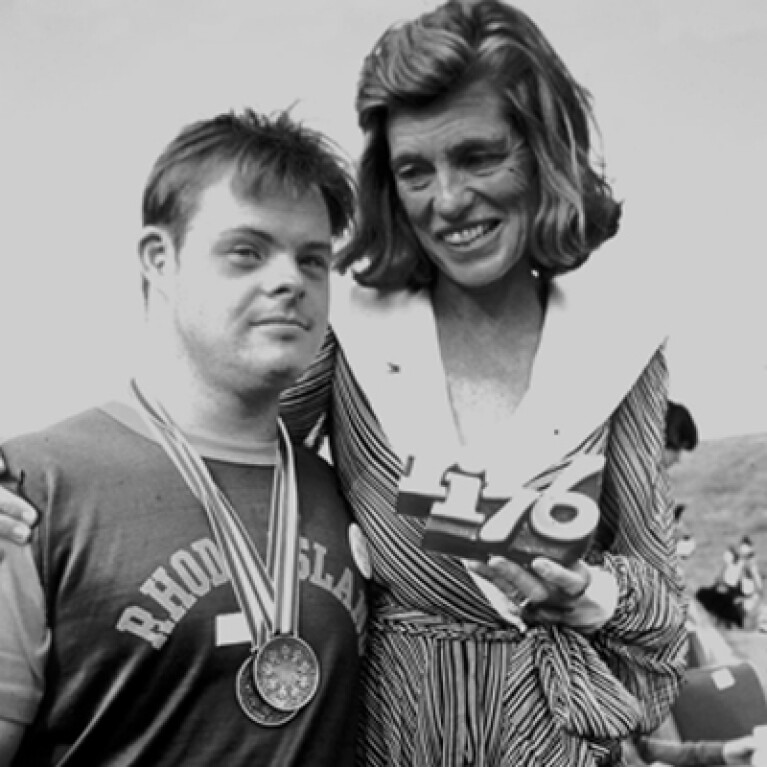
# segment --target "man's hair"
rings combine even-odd
[[[451,0],[435,10],[386,31],[363,63],[356,101],[359,122],[367,141],[358,167],[359,201],[359,227],[340,261],[341,268],[366,261],[357,274],[359,282],[381,288],[418,287],[432,283],[437,270],[420,247],[397,196],[386,133],[388,119],[399,107],[421,108],[463,86],[482,80],[493,86],[503,101],[511,128],[520,136],[533,156],[533,181],[537,186],[538,206],[530,238],[532,266],[547,277],[579,267],[597,247],[616,233],[621,211],[599,164],[591,156],[590,126],[595,126],[588,93],[574,79],[540,30],[524,13],[498,0],[461,1]]]
[[[666,413],[665,440],[665,445],[667,449],[680,451],[685,450],[690,451],[696,448],[698,441],[698,433],[696,425],[688,409],[680,403],[669,401]]]
[[[327,137],[296,122],[284,111],[269,117],[247,109],[239,113],[232,112],[188,125],[168,145],[154,164],[144,190],[142,205],[142,221],[145,226],[157,226],[168,230],[176,248],[183,244],[189,221],[196,211],[201,191],[227,173],[232,171],[234,189],[245,198],[256,198],[262,190],[267,193],[275,185],[300,194],[316,188],[321,194],[328,212],[332,235],[337,238],[349,230],[353,221],[355,202],[355,184],[349,168],[337,148]]]

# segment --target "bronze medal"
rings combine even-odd
[[[286,723],[295,717],[297,711],[284,711],[276,709],[263,699],[254,684],[254,670],[255,658],[251,655],[241,666],[238,672],[236,682],[236,696],[239,704],[246,716],[259,725],[270,727],[277,727]]]
[[[296,712],[310,702],[315,694],[319,685],[320,673],[319,663],[314,652],[307,642],[295,635],[278,635],[269,639],[259,650],[253,664],[254,681],[257,690],[265,701],[279,711]]]

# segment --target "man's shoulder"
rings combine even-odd
[[[334,468],[322,457],[314,451],[299,445],[293,446],[297,472],[299,480],[308,479],[320,483],[325,483],[335,485],[337,482],[337,478]]]
[[[9,464],[14,458],[44,462],[57,459],[65,461],[88,454],[99,455],[107,447],[113,445],[118,432],[125,431],[123,427],[98,407],[91,407],[39,430],[21,434],[7,440],[0,447]]]

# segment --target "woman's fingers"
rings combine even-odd
[[[526,605],[533,605],[543,601],[548,597],[548,590],[539,577],[517,563],[502,557],[491,557],[488,562],[476,562],[471,564],[471,569],[476,573],[492,583],[505,594],[519,604],[520,600],[524,601]]]
[[[531,569],[544,581],[548,588],[550,596],[558,600],[571,601],[579,599],[589,587],[591,580],[589,568],[585,563],[579,560],[568,568],[551,560],[537,557],[531,564]]]
[[[30,539],[33,526],[37,523],[38,515],[34,508],[26,501],[5,488],[0,487],[0,537],[23,545]]]

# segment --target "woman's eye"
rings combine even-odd
[[[430,179],[431,175],[428,169],[424,167],[416,165],[408,165],[398,168],[395,172],[396,179],[412,188],[420,188],[428,184]]]
[[[492,172],[502,165],[507,155],[488,154],[487,153],[469,155],[465,160],[465,166],[469,171],[481,173],[484,172]]]

